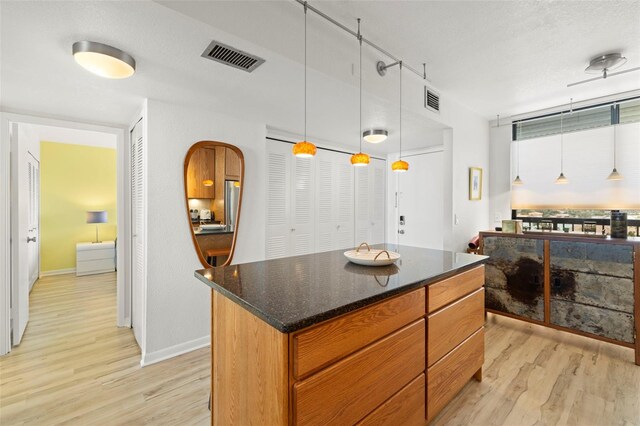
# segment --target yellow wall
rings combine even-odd
[[[40,146],[41,208],[40,214],[41,268],[43,272],[62,269],[75,268],[76,242],[87,242],[95,240],[95,224],[86,224],[86,210],[107,210],[108,223],[98,224],[100,241],[108,241],[116,239],[117,214],[116,209],[116,149],[85,146],[42,141]]]

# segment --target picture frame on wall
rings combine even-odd
[[[476,201],[482,199],[482,187],[483,173],[483,169],[478,167],[469,167],[469,200]]]

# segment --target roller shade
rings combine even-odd
[[[515,179],[517,159],[516,155],[519,147],[520,175],[525,185],[512,187],[511,196],[512,209],[640,209],[640,122],[616,125],[617,169],[625,178],[621,181],[610,181],[606,179],[613,167],[613,126],[599,128],[564,134],[564,173],[569,180],[567,185],[556,185],[554,182],[560,172],[560,135],[533,138],[511,143],[511,180]]]

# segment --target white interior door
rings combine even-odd
[[[334,209],[336,220],[336,229],[335,238],[336,244],[335,249],[352,248],[354,243],[354,168],[350,163],[350,159],[348,154],[343,154],[335,153],[334,158],[335,164],[334,168],[336,184],[334,187]]]
[[[131,221],[132,243],[131,251],[132,295],[132,326],[135,337],[143,353],[145,349],[144,342],[145,292],[146,275],[145,270],[145,233],[146,229],[145,224],[144,156],[143,124],[140,120],[131,131]]]
[[[265,249],[265,258],[270,259],[288,256],[290,251],[290,227],[290,203],[291,175],[290,171],[292,158],[291,149],[289,144],[268,141],[267,146],[267,195]]]
[[[396,221],[399,236],[398,240],[399,244],[403,245],[437,249],[443,249],[443,169],[443,151],[438,151],[416,155],[412,155],[406,158],[410,165],[410,169],[406,173],[396,174],[398,193],[398,205]],[[404,225],[399,219],[404,218]]]
[[[336,190],[337,178],[335,171],[337,165],[334,159],[334,153],[324,150],[318,150],[316,157],[316,201],[317,225],[316,252],[321,252],[333,250],[336,246],[335,236],[339,228],[337,221],[338,212],[334,205],[334,199]]]
[[[28,213],[27,248],[28,279],[29,283],[29,289],[30,291],[39,277],[40,263],[40,257],[39,259],[40,249],[39,221],[40,213],[40,185],[39,162],[29,151],[27,158],[28,184]]]
[[[313,253],[315,249],[315,228],[316,214],[314,197],[315,195],[315,158],[303,158],[293,157],[292,186],[292,222],[291,220],[292,250],[291,255],[295,256]]]

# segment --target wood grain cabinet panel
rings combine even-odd
[[[428,385],[427,390],[427,421],[433,419],[453,398],[465,385],[473,375],[481,369],[484,361],[484,327],[475,333],[434,365],[428,369],[427,374]]]
[[[232,149],[226,148],[225,157],[225,174],[227,180],[234,180],[239,181],[241,172],[241,163],[239,158],[237,154]]]
[[[426,383],[425,374],[421,374],[399,392],[384,403],[359,423],[358,426],[395,426],[399,425],[408,426],[423,426],[425,422],[425,400]]]
[[[343,316],[303,331],[298,334],[293,335],[293,372],[296,379],[304,378],[313,372],[322,368],[424,316],[425,312],[425,289],[422,288]]]
[[[481,288],[484,284],[484,265],[478,267],[431,285],[428,288],[428,312],[431,313],[456,300],[468,294],[477,289]]]
[[[425,320],[421,319],[349,356],[303,381],[295,384],[293,388],[293,414],[295,425],[355,424],[404,387],[408,383],[425,370]]]
[[[484,289],[480,289],[456,302],[428,316],[427,349],[428,366],[432,365],[438,360],[483,326],[484,322]]]

